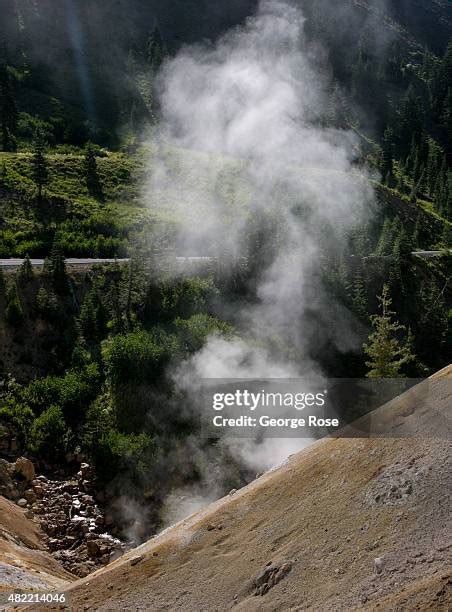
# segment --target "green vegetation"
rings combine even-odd
[[[154,189],[150,202],[143,195],[157,145],[144,144],[160,119],[155,84],[159,67],[183,42],[215,35],[247,14],[254,2],[230,1],[226,13],[204,0],[177,4],[170,24],[164,22],[168,3],[118,2],[89,14],[89,3],[78,3],[79,20],[85,35],[88,87],[81,86],[74,53],[67,53],[65,2],[43,3],[5,0],[0,25],[0,258],[25,257],[19,271],[0,273],[0,422],[15,432],[21,451],[60,464],[78,449],[94,463],[99,479],[122,493],[117,474],[127,472],[132,496],[152,489],[155,508],[175,482],[182,486],[200,477],[196,454],[187,451],[182,475],[172,472],[174,449],[189,448],[193,438],[210,449],[211,440],[199,441],[199,426],[188,397],[176,389],[171,375],[187,358],[201,349],[211,335],[233,337],[235,307],[257,303],[259,279],[279,247],[276,215],[249,215],[254,196],[247,181],[246,161],[159,145],[159,155],[175,168],[189,189],[183,194],[172,185]],[[328,236],[318,236],[323,255],[318,271],[331,307],[350,312],[360,349],[346,352],[329,342],[319,342],[311,355],[327,375],[348,377],[424,376],[445,365],[452,351],[452,289],[450,284],[452,117],[452,46],[447,44],[447,18],[440,19],[427,1],[401,17],[396,2],[386,2],[391,17],[384,19],[384,45],[373,29],[366,1],[361,3],[350,28],[346,11],[331,11],[330,0],[305,3],[307,37],[326,48],[332,68],[328,111],[319,128],[352,130],[360,141],[359,157],[374,173],[379,208],[370,215],[371,221],[350,231],[341,253],[330,252]],[[243,215],[247,261],[226,274],[217,269],[187,278],[168,271],[180,207],[189,211],[198,189],[222,201],[226,217]],[[66,257],[130,257],[130,264],[101,266],[75,273],[66,266]],[[293,167],[291,173],[311,172],[314,181],[328,178],[328,171]],[[321,313],[311,312],[307,323],[314,328],[326,325]],[[445,251],[430,260],[414,255],[417,250]],[[297,359],[293,354],[276,339],[275,348],[284,358]],[[30,257],[46,258],[42,271],[31,268]],[[45,45],[51,30],[52,45]]]
[[[392,302],[389,296],[389,288],[386,284],[383,288],[382,295],[378,297],[381,308],[381,315],[371,315],[371,320],[374,330],[369,337],[369,343],[364,345],[364,352],[371,359],[365,363],[370,369],[367,375],[370,378],[396,378],[401,376],[401,368],[406,364],[415,359],[411,351],[411,347],[412,339],[410,334],[402,346],[396,335],[399,332],[405,330],[404,326],[393,320],[394,312],[389,309]]]
[[[78,448],[85,452],[96,467],[99,478],[106,483],[114,480],[118,472],[127,470],[133,492],[143,491],[153,482],[163,493],[171,487],[161,470],[161,461],[171,454],[176,439],[181,442],[198,431],[199,425],[190,415],[187,398],[180,397],[168,372],[191,353],[201,348],[210,334],[231,335],[234,328],[213,316],[210,307],[218,292],[212,277],[170,278],[163,276],[150,277],[135,261],[129,266],[110,265],[100,266],[85,277],[73,277],[68,274],[59,246],[55,244],[44,270],[28,275],[28,263],[7,279],[9,285],[8,304],[18,304],[22,298],[20,330],[15,318],[7,319],[8,336],[13,345],[27,340],[16,337],[21,330],[40,329],[40,337],[32,336],[38,342],[27,366],[39,372],[43,353],[57,353],[63,343],[65,348],[58,361],[46,365],[47,375],[17,382],[11,380],[0,389],[0,420],[15,432],[23,450],[48,460],[59,461]],[[198,468],[194,457],[186,461],[186,478],[196,480]],[[20,365],[16,362],[15,371],[20,374]]]

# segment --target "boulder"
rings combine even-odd
[[[28,459],[24,457],[21,457],[16,460],[15,465],[15,469],[16,473],[21,475],[27,482],[32,482],[35,478],[35,468],[33,463]]]
[[[17,505],[22,508],[25,508],[27,505],[27,500],[25,498],[21,498],[17,501]]]
[[[80,466],[80,472],[82,477],[84,478],[90,475],[91,471],[91,469],[90,465],[86,463],[82,463]]]
[[[32,504],[36,502],[37,501],[37,497],[35,493],[32,489],[29,489],[24,492],[24,496],[28,503]]]
[[[42,498],[44,494],[44,489],[42,486],[38,485],[34,485],[33,488],[33,490],[36,496],[40,498]]]
[[[86,543],[89,557],[95,558],[101,556],[101,548],[100,543],[96,540],[88,540]]]

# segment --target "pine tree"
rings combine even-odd
[[[393,239],[393,222],[388,216],[384,220],[383,226],[375,253],[376,256],[383,257],[389,255],[391,251]]]
[[[86,184],[88,191],[92,196],[99,197],[102,195],[102,191],[98,174],[97,163],[95,152],[93,145],[89,142],[86,146],[85,151],[84,168]]]
[[[409,151],[410,144],[413,140],[419,143],[421,137],[424,114],[424,110],[422,107],[421,100],[412,86],[410,86],[407,91],[398,112],[397,131],[398,155],[402,157],[406,156]]]
[[[421,72],[423,78],[426,82],[430,82],[433,76],[435,68],[435,56],[429,51],[427,47],[424,47],[423,60]]]
[[[426,193],[430,196],[434,196],[436,182],[438,174],[438,169],[441,164],[441,160],[442,150],[438,145],[432,138],[428,138],[428,157],[426,167],[426,175],[425,179],[426,185]]]
[[[393,170],[393,163],[395,146],[394,141],[394,133],[391,127],[387,127],[384,134],[382,145],[382,151],[381,166],[380,168],[382,176],[386,178],[389,173],[389,177],[391,177]]]
[[[33,143],[33,153],[32,160],[33,178],[38,190],[38,196],[39,202],[42,198],[42,193],[44,185],[48,183],[49,179],[48,164],[45,155],[46,142],[42,130],[37,130],[35,136]]]
[[[0,122],[1,138],[3,151],[14,151],[16,147],[16,143],[15,136],[17,129],[18,114],[16,105],[14,88],[13,84],[13,80],[6,64],[2,63],[0,66]]]
[[[367,319],[368,313],[368,307],[367,292],[361,269],[356,271],[352,287],[352,301],[353,309],[356,314],[363,319]]]
[[[411,239],[411,243],[413,248],[413,251],[417,249],[419,247],[420,235],[420,231],[419,216],[416,221]]]
[[[404,170],[407,175],[411,176],[415,166],[418,155],[418,144],[414,134],[411,139],[410,147],[409,151],[407,155],[404,159],[405,159]]]
[[[420,357],[424,359],[429,363],[435,363],[438,351],[446,341],[449,325],[448,311],[443,292],[438,288],[437,283],[433,281],[424,284],[419,294],[420,302],[420,307],[419,332],[417,340],[417,344]]]
[[[442,114],[444,111],[444,104],[449,90],[452,86],[452,40],[451,40],[446,50],[445,54],[436,71],[436,74],[431,86],[432,107],[437,119],[440,119]]]
[[[92,289],[87,295],[84,300],[80,310],[79,321],[80,332],[83,339],[88,345],[101,339],[106,327],[107,319],[103,304],[96,290]]]
[[[112,274],[112,280],[109,293],[109,302],[111,306],[112,323],[115,333],[122,333],[124,330],[124,325],[122,308],[121,303],[121,283],[122,275],[120,267],[115,257],[114,268]]]
[[[395,40],[390,46],[388,50],[388,57],[386,69],[386,76],[387,80],[398,85],[403,82],[403,75],[401,67],[403,60],[403,55],[402,46],[399,40]]]
[[[50,258],[50,273],[53,284],[56,291],[65,291],[68,287],[68,278],[66,268],[65,258],[60,244],[55,241],[52,247]]]
[[[5,314],[6,320],[11,326],[15,327],[19,327],[23,320],[24,316],[22,306],[18,292],[16,283],[14,282],[10,288],[9,293],[8,291],[6,310]]]
[[[51,261],[49,257],[45,257],[44,259],[42,272],[45,277],[51,277],[52,271],[52,266]]]
[[[446,157],[444,157],[440,171],[438,175],[435,187],[434,200],[435,208],[439,214],[443,215],[447,219],[449,219],[450,211],[450,183],[449,174]]]
[[[28,253],[25,257],[23,262],[19,270],[18,275],[21,282],[28,282],[34,277],[31,261]]]
[[[452,223],[446,223],[448,224],[444,224],[444,227],[441,238],[441,244],[443,248],[452,249]]]
[[[165,57],[167,53],[165,44],[161,35],[161,33],[157,25],[156,25],[148,40],[146,55],[147,62],[154,72],[158,70],[163,62]]]
[[[371,320],[374,331],[369,335],[368,343],[363,345],[364,351],[369,358],[366,364],[370,369],[366,376],[370,378],[394,378],[401,377],[401,370],[404,365],[416,359],[411,351],[412,337],[411,333],[406,341],[402,344],[397,337],[398,333],[406,328],[393,319],[395,313],[390,308],[392,301],[389,295],[389,289],[388,285],[384,285],[382,293],[378,298],[380,304],[381,314],[371,316]]]

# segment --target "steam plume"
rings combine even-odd
[[[177,250],[181,255],[216,256],[231,264],[248,253],[248,236],[253,223],[263,222],[272,235],[258,274],[257,303],[234,313],[241,337],[228,340],[212,337],[201,351],[176,373],[178,382],[185,387],[198,378],[275,378],[322,375],[310,355],[311,346],[331,342],[341,349],[350,349],[356,341],[351,314],[332,306],[318,278],[319,263],[325,250],[332,251],[339,248],[349,226],[364,220],[373,202],[373,192],[365,169],[357,167],[357,143],[353,133],[328,127],[325,117],[329,85],[321,48],[310,47],[303,34],[303,17],[299,9],[284,0],[263,0],[255,17],[249,19],[245,25],[226,34],[217,44],[187,47],[165,65],[160,78],[160,102],[163,116],[146,192],[150,203],[177,213]],[[292,441],[287,449],[270,441],[259,448],[258,454],[237,440],[230,444],[247,460],[266,469],[295,449]],[[310,312],[316,312],[316,323],[311,323]]]

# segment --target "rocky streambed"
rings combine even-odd
[[[46,535],[45,542],[52,555],[69,571],[79,577],[83,577],[122,555],[128,546],[115,537],[117,530],[113,524],[113,517],[99,505],[98,498],[103,495],[96,493],[93,469],[86,463],[81,463],[79,470],[73,477],[59,480],[36,474],[35,465],[28,459],[20,457],[13,463],[0,459],[0,494],[13,501],[24,510],[27,518],[37,522]]]

